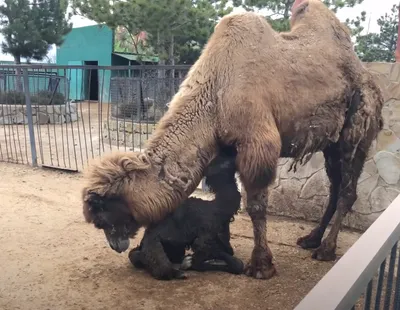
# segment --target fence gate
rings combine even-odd
[[[167,105],[177,90],[189,69],[189,66],[122,66],[114,67],[73,65],[65,66],[41,65],[0,65],[0,161],[36,165],[71,171],[79,171],[85,168],[90,160],[113,150],[142,150],[145,143],[154,130],[156,124],[167,109]]]

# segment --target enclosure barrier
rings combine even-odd
[[[178,90],[190,67],[186,65],[172,66],[148,65],[114,66],[72,65],[64,66],[56,65],[34,64],[30,65],[0,65],[0,161],[36,165],[71,171],[81,171],[91,159],[102,156],[106,153],[115,150],[130,150],[141,151],[163,115],[168,109],[167,105]]]
[[[381,215],[341,258],[297,306],[294,310],[330,310],[369,309],[400,310],[400,257],[398,249],[398,242],[400,238],[400,194]]]

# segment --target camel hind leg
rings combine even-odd
[[[339,189],[337,204],[337,213],[329,233],[312,255],[312,258],[323,261],[331,261],[336,259],[336,255],[337,239],[343,220],[352,207],[357,198],[357,183],[363,168],[367,153],[361,148],[358,147],[353,157],[351,151],[345,145],[342,149],[342,168],[341,166],[342,180]]]
[[[298,239],[297,242],[298,245],[305,249],[318,248],[321,244],[322,239],[326,229],[330,222],[336,210],[337,206],[338,197],[341,181],[341,163],[340,144],[336,143],[330,145],[323,151],[325,159],[325,166],[327,175],[330,181],[330,190],[328,206],[327,206],[318,226],[316,227],[307,235]]]
[[[373,117],[364,114],[362,110],[352,116],[349,126],[343,130],[339,142],[341,173],[341,180],[337,200],[337,205],[336,216],[329,233],[318,248],[314,252],[312,256],[315,259],[325,261],[335,260],[336,256],[337,239],[343,220],[352,207],[357,198],[357,183],[362,171],[367,154],[372,142],[381,128],[382,124],[381,117],[378,113]]]

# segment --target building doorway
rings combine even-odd
[[[99,86],[98,69],[86,69],[85,72],[86,96],[86,100],[89,100],[98,101],[99,97]],[[85,65],[98,66],[98,61],[84,61]]]

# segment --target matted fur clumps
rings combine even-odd
[[[94,193],[104,198],[105,202],[109,199],[119,199],[125,202],[126,206],[139,224],[146,225],[153,221],[157,221],[164,217],[168,211],[168,207],[158,208],[161,205],[153,200],[157,198],[157,191],[145,193],[141,191],[147,191],[147,188],[141,184],[146,181],[151,181],[152,170],[152,166],[145,154],[137,152],[121,152],[117,151],[106,155],[103,158],[93,161],[89,167],[85,172],[86,183],[82,191],[82,198],[84,202],[83,212],[87,222],[91,222],[92,218],[87,201],[89,195]],[[147,196],[148,200],[146,204],[141,204],[139,208],[135,208],[135,196],[143,197]],[[162,196],[164,202],[166,197]]]

